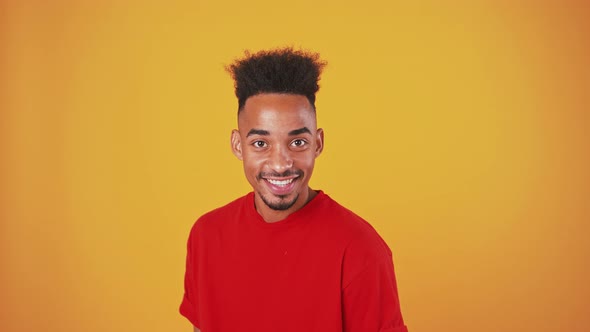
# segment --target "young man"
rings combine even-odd
[[[210,332],[256,331],[261,332],[309,331],[328,332],[407,332],[401,314],[391,252],[387,245],[366,221],[340,205],[323,192],[310,189],[308,184],[317,158],[323,150],[324,132],[316,124],[315,98],[322,69],[326,64],[315,54],[288,48],[249,54],[227,67],[235,81],[235,90],[238,101],[238,129],[231,132],[231,148],[236,157],[243,162],[244,172],[254,191],[197,219],[189,235],[185,279],[185,293],[179,311],[195,326],[195,331]]]

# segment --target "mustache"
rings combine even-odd
[[[303,171],[299,170],[288,170],[282,173],[274,172],[262,172],[260,173],[256,176],[257,180],[261,180],[262,178],[266,178],[271,177],[278,178],[296,176],[303,176]]]

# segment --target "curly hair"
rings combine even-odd
[[[253,54],[248,51],[244,51],[244,57],[225,67],[234,80],[235,94],[238,100],[238,111],[241,111],[247,99],[252,96],[262,93],[282,93],[302,95],[306,97],[315,111],[315,95],[319,88],[320,75],[327,62],[320,60],[320,54],[302,50],[297,50],[290,47],[280,49],[264,50]]]

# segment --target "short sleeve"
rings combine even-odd
[[[187,318],[197,329],[200,326],[198,318],[197,283],[197,271],[198,265],[196,260],[197,256],[195,250],[196,246],[194,242],[194,238],[193,234],[195,230],[195,227],[192,228],[187,244],[186,267],[184,281],[184,295],[179,310],[180,314]]]
[[[404,324],[400,308],[396,281],[391,256],[386,256],[379,260],[368,264],[347,284],[343,286],[342,294],[343,300],[343,320],[345,332],[408,332],[407,328]]]

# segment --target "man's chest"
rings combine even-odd
[[[244,321],[262,321],[271,323],[275,327],[279,324],[292,327],[298,325],[320,325],[332,330],[328,326],[338,325],[341,317],[341,291],[342,249],[332,241],[322,239],[310,228],[287,232],[270,232],[259,234],[251,234],[247,231],[223,234],[203,247],[203,251],[198,256],[200,296],[204,308],[215,310],[211,314],[216,315],[222,312],[225,317],[236,317]]]

